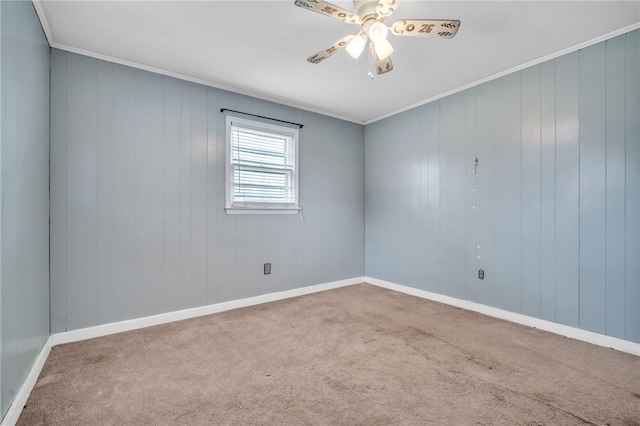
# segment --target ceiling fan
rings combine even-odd
[[[460,26],[460,20],[440,20],[404,19],[396,21],[389,27],[384,23],[385,18],[393,13],[397,4],[398,0],[354,0],[354,12],[350,12],[340,7],[321,0],[296,0],[295,5],[348,23],[361,25],[361,30],[356,34],[347,36],[339,40],[331,46],[307,58],[309,62],[316,64],[331,56],[335,53],[346,48],[347,52],[355,59],[359,57],[369,41],[371,54],[375,61],[377,74],[383,74],[392,70],[393,66],[390,56],[393,51],[393,48],[387,37],[389,31],[395,35],[441,38],[449,39],[455,36]]]

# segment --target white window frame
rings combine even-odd
[[[296,214],[300,211],[299,200],[299,129],[276,125],[234,116],[227,115],[226,120],[226,153],[225,157],[226,169],[226,175],[225,190],[226,196],[225,211],[229,214]],[[295,201],[291,203],[259,202],[238,202],[233,200],[233,176],[234,168],[232,162],[232,126],[247,128],[278,134],[292,138],[294,154],[294,163],[293,172]]]

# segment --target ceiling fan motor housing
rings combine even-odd
[[[363,23],[370,19],[376,19],[383,18],[389,15],[394,11],[395,5],[397,0],[354,0],[354,11],[361,19]]]

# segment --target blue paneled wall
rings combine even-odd
[[[472,301],[640,343],[640,57],[639,30],[609,40],[374,123],[365,126],[366,209],[365,271],[368,276]],[[478,269],[485,270],[485,279],[478,279]]]
[[[53,333],[360,276],[364,274],[364,126],[54,49],[52,53],[51,138],[51,325]],[[300,175],[302,215],[227,215],[224,210],[224,186],[225,116],[219,112],[223,107],[305,124],[300,133]],[[263,263],[272,263],[272,275],[263,275]]]
[[[49,335],[49,78],[49,48],[31,1],[0,1],[0,200],[0,385],[1,391],[0,418],[4,416]]]

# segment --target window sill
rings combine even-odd
[[[243,208],[225,208],[226,213],[231,215],[254,214],[271,214],[275,215],[290,214],[290,215],[297,214],[300,210],[299,208],[277,209],[273,208],[273,209],[244,208]]]

